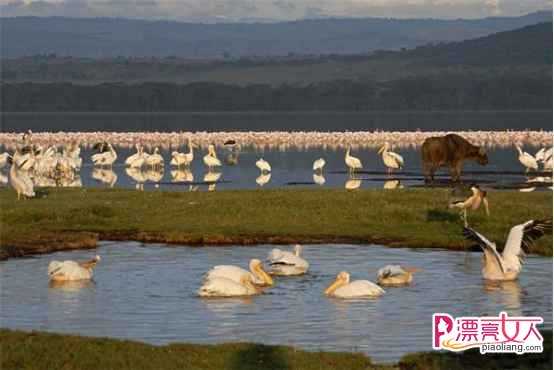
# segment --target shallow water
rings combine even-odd
[[[311,149],[304,150],[291,148],[285,151],[273,150],[257,150],[253,148],[243,148],[238,155],[238,163],[234,165],[226,164],[226,158],[231,153],[229,149],[219,148],[218,155],[224,164],[218,171],[217,184],[210,186],[211,190],[269,188],[297,187],[295,186],[345,188],[350,179],[346,172],[344,161],[344,152],[339,150]],[[165,169],[158,171],[150,171],[146,170],[130,172],[123,164],[125,158],[135,153],[135,149],[117,148],[118,159],[112,169],[94,168],[90,158],[93,153],[90,149],[82,149],[83,167],[73,180],[62,182],[35,183],[35,186],[65,186],[133,188],[152,190],[188,191],[193,186],[200,185],[199,190],[208,190],[208,184],[204,183],[215,179],[206,177],[207,171],[202,161],[203,153],[197,150],[195,160],[188,173],[168,165],[171,158],[170,150],[160,150],[165,160]],[[375,150],[361,149],[353,151],[353,155],[361,159],[366,173],[357,174],[354,178],[362,180],[356,184],[361,188],[397,188],[423,184],[419,149],[398,149],[394,150],[402,155],[405,161],[405,168],[388,179],[381,158]],[[489,150],[489,165],[483,167],[473,162],[467,162],[464,167],[464,181],[502,187],[514,185],[526,187],[523,166],[517,161],[517,154],[514,149],[497,148]],[[255,163],[261,156],[273,166],[270,176],[262,176]],[[327,161],[323,173],[318,178],[314,177],[313,162],[320,157]],[[5,167],[0,173],[7,180],[9,168]],[[537,148],[526,147],[525,150],[535,154]],[[441,169],[439,173],[449,178],[446,169]]]
[[[519,281],[490,287],[484,285],[480,275],[480,254],[426,249],[394,249],[370,245],[331,245],[305,246],[303,254],[311,264],[309,274],[301,277],[276,278],[276,286],[263,295],[247,299],[200,299],[195,294],[204,273],[212,266],[220,264],[234,264],[246,267],[250,258],[264,259],[273,246],[196,248],[143,245],[138,243],[108,243],[96,251],[62,252],[38,257],[0,262],[1,290],[0,327],[41,330],[134,339],[156,344],[175,342],[216,343],[234,341],[244,341],[293,345],[310,350],[362,351],[379,361],[394,361],[407,352],[431,350],[431,315],[435,312],[447,312],[453,315],[495,315],[503,309],[511,315],[542,315],[545,321],[544,328],[552,328],[552,258],[529,256]],[[388,263],[405,264],[422,268],[411,287],[388,288],[386,294],[378,299],[345,301],[325,297],[322,292],[340,270],[348,270],[354,279],[374,279],[377,269]],[[46,270],[50,260],[87,259],[97,252],[103,258],[96,268],[94,282],[81,286],[49,287]]]

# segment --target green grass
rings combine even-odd
[[[460,249],[468,246],[461,234],[462,225],[456,211],[446,209],[451,195],[447,189],[410,189],[394,191],[368,190],[350,192],[343,190],[256,190],[212,192],[140,192],[128,190],[49,189],[40,198],[17,201],[13,191],[6,189],[0,191],[1,257],[47,252],[59,249],[84,248],[94,247],[96,239],[133,240],[197,245],[206,244],[227,244],[348,242],[355,243],[370,242],[396,246]],[[552,192],[523,193],[512,191],[490,191],[489,196],[491,207],[491,217],[486,217],[483,210],[469,213],[469,223],[489,238],[498,241],[501,248],[511,225],[531,219],[552,218]],[[547,236],[539,240],[531,250],[535,253],[552,256],[552,236]]]
[[[0,368],[4,370],[58,369],[71,370],[106,370],[113,369],[124,370],[169,369],[260,370],[264,369],[281,370],[307,370],[342,369],[349,370],[366,369],[455,370],[478,369],[490,370],[517,369],[552,369],[552,331],[543,332],[544,342],[544,353],[537,354],[514,355],[510,354],[494,355],[480,355],[478,351],[473,350],[457,354],[433,352],[409,354],[405,356],[396,364],[375,364],[365,355],[357,353],[321,352],[309,352],[286,346],[271,346],[249,343],[232,343],[216,345],[174,344],[163,346],[155,346],[136,342],[102,338],[92,338],[36,332],[25,332],[0,329],[0,341],[2,354],[0,358]]]

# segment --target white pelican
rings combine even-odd
[[[523,152],[520,146],[516,144],[516,148],[519,154],[518,159],[523,166],[525,166],[526,170],[525,172],[527,172],[531,169],[536,170],[538,170],[538,165],[537,161],[534,156],[526,152]]]
[[[483,257],[483,264],[482,275],[485,280],[516,280],[522,268],[522,262],[525,252],[535,240],[547,233],[552,233],[552,220],[531,220],[524,223],[512,227],[508,235],[502,254],[497,251],[496,244],[492,242],[476,231],[470,228],[464,228],[463,234],[467,239],[478,243],[484,252]]]
[[[400,169],[404,166],[404,162],[403,157],[396,153],[389,151],[390,145],[388,142],[385,142],[383,146],[379,149],[378,153],[382,155],[383,162],[387,168],[387,172],[390,174],[393,169]]]
[[[407,267],[403,267],[399,265],[386,265],[378,270],[377,275],[377,283],[382,286],[400,286],[410,284],[413,280],[413,273],[418,271],[418,269]]]
[[[3,168],[7,163],[9,158],[11,158],[10,154],[6,152],[5,152],[1,154],[0,155],[0,168]]]
[[[192,162],[194,158],[193,146],[191,141],[189,138],[188,144],[189,148],[189,152],[187,153],[182,153],[175,151],[172,152],[172,158],[170,164],[179,167],[184,166],[189,167]]]
[[[131,155],[125,160],[125,164],[130,167],[133,168],[141,168],[144,164],[146,157],[146,156],[143,151],[143,147],[139,144],[136,144],[135,147],[137,151],[135,154]]]
[[[345,157],[345,164],[346,164],[348,168],[350,173],[352,173],[356,171],[357,170],[362,168],[362,162],[357,158],[350,155],[350,147],[349,147],[346,152]]]
[[[269,163],[262,158],[260,158],[255,164],[260,170],[262,173],[266,173],[271,172],[271,167]]]
[[[114,149],[110,143],[101,143],[94,146],[95,149],[99,150],[99,153],[92,155],[91,158],[94,165],[105,166],[112,166],[114,162],[115,162],[117,158],[117,154]]]
[[[476,210],[480,207],[481,203],[483,203],[487,216],[491,215],[490,214],[489,209],[489,205],[486,191],[480,189],[478,185],[472,185],[471,187],[472,195],[464,200],[454,201],[449,204],[449,208],[456,208],[460,209],[462,218],[466,227],[468,226],[467,221],[467,209]]]
[[[208,154],[207,154],[203,157],[203,161],[206,166],[207,166],[209,171],[211,172],[212,168],[215,167],[219,167],[221,166],[221,162],[217,157],[216,151],[215,150],[215,146],[211,143],[208,147]]]
[[[350,179],[346,181],[345,185],[345,189],[348,190],[354,190],[359,189],[362,183],[362,181],[358,179]]]
[[[51,261],[48,267],[48,275],[51,281],[66,281],[89,280],[93,277],[93,270],[97,263],[102,259],[98,255],[91,260],[83,262],[77,262],[69,260],[61,262],[59,261]]]
[[[17,148],[12,157],[12,162],[16,165],[17,169],[25,171],[29,171],[34,167],[35,163],[34,153],[26,147],[21,151]]]
[[[262,292],[261,288],[256,287],[248,276],[241,276],[239,282],[226,278],[221,277],[205,280],[203,284],[198,291],[198,295],[202,297],[229,297],[258,295]]]
[[[257,185],[262,186],[263,186],[269,182],[271,178],[271,173],[261,173],[256,179],[256,181]]]
[[[546,148],[544,147],[537,151],[535,155],[535,160],[538,162],[542,161],[546,158],[544,156],[545,154]]]
[[[376,297],[385,293],[385,291],[379,286],[367,280],[357,280],[350,283],[350,273],[343,271],[338,274],[335,281],[324,291],[325,295],[340,298],[357,298]]]
[[[159,154],[159,148],[155,146],[153,153],[146,156],[145,160],[145,164],[153,169],[156,168],[160,168],[164,166],[164,161],[163,157]]]
[[[320,158],[316,160],[315,160],[313,164],[313,171],[318,172],[318,173],[322,172],[326,162],[324,158]]]
[[[313,179],[314,183],[321,186],[325,184],[326,183],[326,179],[325,178],[322,174],[318,173],[314,173],[313,175]]]
[[[271,251],[268,256],[268,261],[271,268],[271,273],[275,275],[300,275],[306,273],[309,268],[309,263],[301,257],[302,246],[297,243],[294,247],[294,252],[280,250],[276,248]]]
[[[243,276],[247,276],[253,284],[264,286],[273,286],[273,281],[272,279],[263,268],[263,265],[261,261],[257,259],[252,259],[249,264],[250,272],[237,266],[229,265],[219,265],[214,267],[206,273],[205,278],[207,280],[218,278],[225,278],[238,283]]]
[[[11,164],[10,173],[10,183],[11,185],[17,193],[17,199],[19,200],[22,194],[25,197],[35,197],[34,185],[27,171],[19,170],[15,162]]]

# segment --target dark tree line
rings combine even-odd
[[[108,83],[96,85],[79,85],[68,83],[2,83],[1,88],[2,111],[114,111],[125,112],[142,111],[146,112],[167,111],[261,111],[335,110],[354,111],[381,110],[427,110],[552,109],[552,75],[505,75],[483,76],[451,75],[446,74],[429,77],[416,77],[384,82],[362,81],[333,81],[301,86],[284,85],[277,87],[266,85],[235,86],[218,83],[193,83],[182,85],[167,83],[152,83],[134,84]]]

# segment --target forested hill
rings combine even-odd
[[[53,53],[64,56],[85,57],[106,57],[129,56],[158,57],[175,56],[191,58],[200,58],[285,55],[289,53],[304,54],[357,54],[379,49],[411,48],[432,42],[465,40],[538,23],[552,21],[552,11],[542,11],[518,17],[493,17],[473,20],[403,19],[378,18],[301,20],[292,22],[268,23],[233,23],[201,24],[177,22],[136,20],[113,18],[18,17],[0,19],[0,50],[3,57],[14,57]]]

